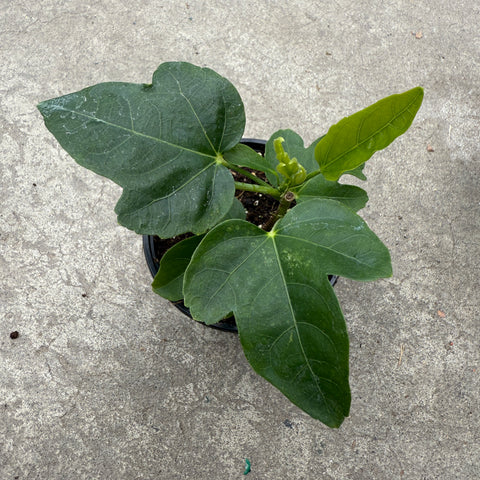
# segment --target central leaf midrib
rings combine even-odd
[[[188,104],[199,125],[203,132],[205,137],[209,143],[213,151],[217,154],[218,154],[207,133],[191,102],[188,97],[184,94],[179,81],[170,71],[169,73],[170,75],[174,80],[177,84],[178,90],[179,90],[179,94],[183,97]],[[225,118],[224,121],[225,123]]]
[[[325,396],[319,384],[316,376],[310,363],[305,351],[298,328],[298,325],[291,300],[288,290],[287,285],[276,243],[274,237],[268,237],[272,239],[272,243],[275,254],[275,256],[282,279],[282,284],[284,288],[289,307],[294,328],[297,336],[301,351],[303,357],[317,388],[318,391],[323,398],[324,404],[331,414],[332,412],[330,406],[326,400]]]
[[[368,141],[373,137],[385,129],[389,126],[398,118],[405,113],[405,111],[409,110],[411,106],[415,103],[418,97],[417,95],[413,101],[408,104],[408,106],[401,110],[398,114],[382,127],[362,141],[358,142],[347,151],[340,154],[335,157],[327,163],[322,164],[325,169],[340,158],[344,157],[351,153],[354,150]],[[331,142],[330,146],[325,156],[327,158],[331,149],[335,142]]]
[[[216,155],[213,155],[193,150],[180,145],[169,142],[168,141],[145,134],[132,129],[127,128],[120,125],[114,124],[103,119],[81,112],[60,107],[61,110],[67,112],[71,114],[78,115],[104,124],[110,127],[116,128],[124,131],[128,132],[133,135],[167,145],[171,147],[175,148],[199,155],[214,159],[216,159]]]

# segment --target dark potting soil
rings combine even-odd
[[[236,198],[241,201],[246,211],[246,220],[251,223],[256,225],[262,228],[273,215],[278,207],[279,202],[270,196],[259,193],[236,190]],[[254,182],[246,177],[236,172],[232,172],[235,181],[252,184]],[[266,179],[265,175],[261,172],[256,172],[250,169],[246,169],[260,178],[265,181]]]
[[[267,195],[260,193],[236,190],[235,194],[236,198],[243,204],[246,212],[246,220],[251,223],[256,225],[262,228],[273,215],[279,204],[277,200]],[[186,233],[167,239],[162,239],[156,236],[154,238],[155,260],[159,262],[163,255],[173,246],[183,240],[194,235],[191,233]],[[240,182],[254,184],[252,180],[237,172],[232,172],[235,181]],[[254,174],[263,180],[267,180],[265,176],[262,172],[257,172],[251,169],[246,168],[249,172]]]

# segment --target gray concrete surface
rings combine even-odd
[[[266,1],[54,0],[0,2],[0,480],[61,479],[241,479],[247,457],[253,465],[247,479],[480,479],[480,443],[479,212],[480,8],[477,1],[411,0]],[[309,142],[334,122],[384,96],[421,84],[425,89],[425,101],[411,130],[367,166],[369,205],[361,214],[391,249],[395,277],[372,284],[341,280],[337,289],[347,320],[351,341],[352,413],[339,430],[330,430],[302,413],[248,367],[236,337],[195,324],[152,293],[139,237],[117,225],[113,207],[120,192],[116,186],[75,165],[46,130],[35,107],[37,102],[106,80],[148,82],[157,65],[168,60],[184,60],[215,69],[235,83],[245,101],[247,116],[246,136],[267,137],[279,127],[294,128]],[[19,331],[19,339],[9,339],[11,331]]]

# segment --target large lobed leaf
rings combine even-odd
[[[214,323],[230,312],[234,313],[245,354],[254,369],[284,393],[290,400],[312,416],[333,427],[338,427],[349,413],[350,395],[348,380],[348,337],[343,316],[326,274],[337,274],[359,280],[369,280],[391,275],[390,257],[387,249],[363,221],[349,208],[336,201],[325,199],[315,199],[301,203],[287,213],[275,226],[273,232],[266,232],[247,222],[239,220],[226,221],[209,232],[197,248],[185,273],[184,284],[185,304],[190,307],[193,317],[206,323]]]
[[[123,193],[116,207],[119,223],[139,233],[154,234],[167,238],[188,231],[202,233],[213,226],[229,211],[234,195],[234,181],[228,170],[217,161],[219,155],[235,146],[241,139],[245,123],[244,108],[239,94],[230,82],[211,70],[180,62],[163,63],[154,73],[152,85],[111,82],[99,84],[68,95],[43,102],[38,106],[48,128],[67,152],[81,165],[112,180],[123,187]]]
[[[408,129],[421,105],[423,98],[423,90],[420,86],[403,93],[389,96],[333,125],[315,148],[315,157],[325,178],[333,181],[338,179],[342,174],[355,169],[366,161],[377,151],[385,148],[394,140]]]

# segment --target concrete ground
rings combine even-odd
[[[248,479],[480,479],[480,328],[479,324],[480,168],[480,8],[477,1],[416,0],[261,1],[59,0],[0,0],[0,480],[122,479],[241,479],[247,457],[252,464]],[[371,284],[341,280],[336,288],[347,320],[351,343],[352,414],[338,430],[331,430],[304,414],[249,368],[236,336],[197,325],[150,290],[150,277],[142,254],[141,238],[117,225],[113,209],[121,189],[77,165],[65,154],[43,125],[36,103],[103,81],[148,82],[157,65],[168,60],[184,60],[215,69],[237,86],[247,109],[246,137],[266,138],[278,128],[293,128],[310,142],[337,121],[387,95],[421,85],[425,88],[425,101],[411,129],[384,152],[377,153],[366,169],[370,204],[361,214],[391,250],[395,276]]]

